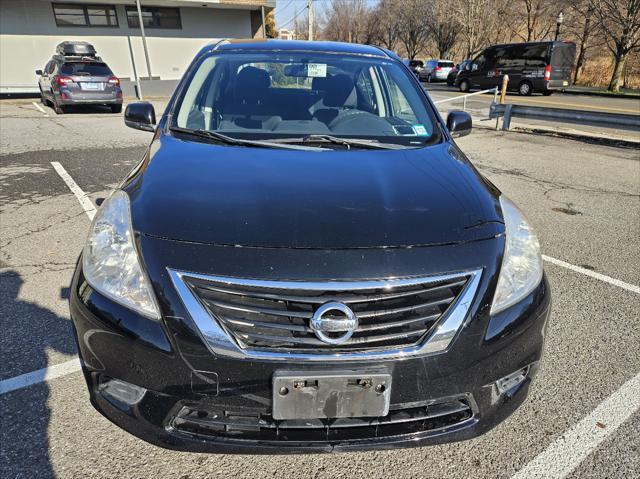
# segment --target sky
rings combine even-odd
[[[307,0],[276,0],[276,28],[287,28],[291,29],[295,23],[294,18],[297,11],[299,20],[300,19],[307,15]],[[329,6],[331,0],[314,0],[314,8],[317,16]],[[378,0],[366,0],[369,4],[373,5],[378,3]]]

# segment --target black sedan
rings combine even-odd
[[[70,308],[90,397],[95,408],[117,425],[151,443],[177,450],[254,453],[324,452],[417,446],[471,438],[488,430],[507,417],[524,401],[540,360],[551,301],[536,235],[518,208],[475,169],[452,139],[471,131],[471,119],[465,112],[451,112],[444,123],[418,81],[394,54],[371,46],[318,42],[234,40],[208,45],[196,55],[159,122],[150,103],[129,104],[124,117],[129,126],[155,133],[141,161],[97,211],[71,285]]]
[[[460,72],[466,70],[467,68],[471,68],[472,60],[465,60],[460,63],[455,65],[448,74],[446,82],[448,86],[455,86],[456,79]]]

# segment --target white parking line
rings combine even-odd
[[[555,258],[544,255],[542,255],[543,259],[544,260],[551,263],[591,277],[610,284],[635,293],[640,294],[640,287],[632,284],[627,283],[593,271],[559,260]]]
[[[640,374],[637,374],[599,405],[587,416],[553,442],[540,454],[514,475],[512,479],[559,479],[567,477],[577,466],[636,411],[640,408]]]
[[[88,196],[76,183],[59,162],[51,162],[51,164],[76,197],[90,220],[93,220],[96,210],[95,206]]]
[[[42,113],[46,116],[48,117],[49,116],[45,110],[37,103],[36,102],[32,102],[33,105]]]
[[[76,357],[75,359],[59,364],[20,375],[15,377],[0,381],[0,395],[19,389],[50,380],[73,373],[81,369],[80,360]]]

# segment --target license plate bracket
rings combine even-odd
[[[273,417],[277,420],[310,419],[324,419],[354,417],[380,417],[388,415],[392,377],[388,372],[379,370],[369,371],[346,370],[311,375],[308,371],[276,371],[273,376]]]
[[[102,84],[99,82],[81,82],[80,84],[82,89],[85,90],[98,90],[102,89]]]

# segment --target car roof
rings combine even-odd
[[[555,40],[557,41],[549,40],[542,41],[523,42],[513,43],[506,43],[491,45],[484,50],[496,47],[509,47],[513,46],[514,47],[518,46],[531,45],[549,45],[554,44],[552,45],[570,44],[574,42]]]
[[[209,44],[200,53],[213,50],[218,51],[301,51],[331,53],[341,53],[345,54],[375,56],[385,58],[393,57],[381,48],[374,46],[340,42],[320,41],[285,40],[273,39],[234,39],[232,40],[224,40]]]

